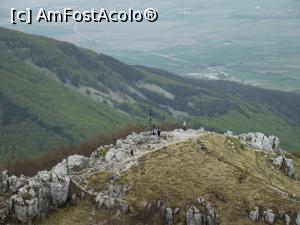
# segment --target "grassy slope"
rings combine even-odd
[[[154,122],[165,120],[171,120],[172,116],[165,106],[169,106],[176,110],[187,112],[190,116],[183,120],[188,120],[190,126],[197,126],[201,125],[221,131],[232,130],[236,132],[261,131],[274,134],[281,138],[283,147],[292,150],[300,150],[300,144],[298,138],[300,134],[300,95],[266,90],[230,82],[189,80],[160,70],[139,66],[133,67],[101,54],[97,54],[89,50],[78,48],[71,44],[37,36],[0,28],[0,91],[1,95],[0,102],[1,107],[0,114],[2,121],[0,125],[1,137],[0,155],[5,159],[13,154],[17,156],[34,155],[62,143],[74,143],[95,132],[107,132],[125,123],[136,121],[147,124],[147,106],[151,106],[154,111]],[[122,102],[107,98],[112,104],[96,101],[86,94],[79,91],[78,87],[92,89],[106,95],[118,94],[125,97]],[[156,92],[150,91],[138,85],[139,82],[155,84],[161,88],[173,94],[175,98],[171,100]],[[132,92],[130,88],[144,95],[146,100]],[[116,110],[123,110],[131,116],[127,117]]]
[[[242,224],[248,225],[253,224],[248,217],[249,207],[256,206],[263,208],[271,208],[277,212],[279,209],[286,210],[300,210],[300,197],[299,181],[292,180],[276,169],[272,168],[270,161],[270,156],[242,145],[238,140],[212,133],[200,137],[197,141],[190,141],[169,146],[155,152],[146,155],[141,158],[137,167],[132,168],[123,174],[119,183],[127,184],[130,188],[126,197],[132,212],[141,210],[146,203],[160,198],[168,206],[181,208],[177,224],[184,224],[186,204],[190,203],[194,204],[197,197],[202,196],[219,211],[221,219],[223,225]],[[86,224],[93,208],[93,203],[79,202],[77,206],[68,206],[48,215],[37,223],[41,225]],[[132,218],[129,214],[121,215],[117,219],[116,224],[130,225],[141,224],[142,220]],[[105,210],[97,210],[94,224],[99,224],[109,216],[115,213]],[[94,187],[103,188],[103,182],[106,178],[106,174],[101,178],[99,172],[98,177],[99,182],[92,177]],[[275,190],[287,192],[290,199],[295,193],[297,197],[292,200],[286,198]],[[158,218],[154,217],[153,221],[147,224],[159,224]],[[299,173],[300,159],[294,158]]]
[[[129,120],[103,103],[98,103],[71,90],[66,88],[52,79],[40,73],[26,64],[16,60],[14,67],[8,68],[15,59],[12,55],[8,60],[1,60],[0,75],[0,87],[3,107],[2,116],[4,122],[0,128],[1,132],[1,155],[13,152],[17,155],[21,154],[29,154],[32,150],[39,151],[37,146],[41,145],[41,151],[49,148],[62,143],[75,142],[95,133],[109,132],[114,128],[125,124]]]

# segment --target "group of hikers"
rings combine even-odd
[[[153,135],[157,135],[159,138],[161,134],[161,131],[159,127],[157,129],[153,123],[152,128],[152,133]],[[186,131],[187,130],[187,126],[185,120],[183,123],[183,130]]]
[[[157,135],[159,138],[161,134],[161,131],[159,127],[157,129],[153,123],[152,128],[152,133],[153,135]],[[187,129],[187,127],[186,122],[183,122],[183,130],[186,131]],[[133,158],[134,155],[134,151],[132,150],[131,149],[130,153]]]
[[[152,130],[152,134],[154,135],[158,135],[156,136],[160,137],[161,132],[160,128],[155,128],[155,126],[153,123]]]

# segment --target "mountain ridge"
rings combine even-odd
[[[103,54],[98,54],[90,50],[79,48],[72,44],[38,36],[26,34],[0,27],[0,56],[1,60],[0,71],[1,86],[0,88],[2,109],[0,114],[2,121],[0,129],[2,134],[0,154],[4,159],[11,157],[12,153],[24,157],[32,154],[36,155],[62,143],[75,143],[95,133],[106,133],[132,122],[148,125],[148,108],[153,110],[155,123],[166,120],[173,121],[187,120],[189,126],[197,126],[202,125],[221,131],[232,130],[239,133],[261,130],[265,133],[274,134],[284,140],[283,146],[287,149],[294,150],[300,149],[300,144],[297,139],[300,134],[300,95],[298,94],[267,90],[227,81],[194,80],[181,77],[162,70],[143,66],[131,66]]]
[[[100,146],[88,157],[76,155],[71,155],[56,165],[49,171],[39,171],[34,177],[14,176],[5,171],[0,174],[0,222],[47,225],[86,224],[122,224],[168,224],[207,225],[230,224],[274,224],[278,222],[292,222],[299,225],[300,213],[298,179],[300,159],[280,149],[279,140],[273,136],[267,136],[262,133],[234,135],[230,132],[223,134],[206,131],[202,128],[197,130],[190,129],[186,131],[179,129],[168,132],[162,132],[161,137],[154,135],[150,132],[134,133],[123,139],[118,139],[115,144]],[[14,206],[9,210],[10,205]]]

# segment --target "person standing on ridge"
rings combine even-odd
[[[187,126],[185,120],[183,123],[183,130],[186,131],[187,130]]]
[[[161,132],[160,128],[157,128],[157,136],[160,137]]]

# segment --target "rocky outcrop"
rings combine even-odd
[[[9,193],[9,197],[0,202],[0,223],[6,220],[7,216],[12,217],[23,223],[29,223],[35,218],[45,214],[49,211],[65,204],[69,196],[71,203],[74,204],[84,198],[85,193],[94,198],[98,208],[111,209],[120,209],[124,213],[131,211],[125,199],[128,188],[126,185],[114,185],[114,180],[120,177],[123,171],[138,163],[138,158],[144,154],[163,147],[168,144],[182,141],[197,137],[205,130],[177,130],[170,132],[163,132],[160,138],[154,135],[147,133],[133,134],[124,139],[117,140],[116,144],[99,147],[89,158],[76,155],[70,156],[52,168],[51,172],[45,171],[40,172],[32,178],[24,177],[8,176],[7,171],[3,171],[0,175],[0,193]],[[207,203],[204,198],[200,197],[195,200],[195,205],[189,205],[186,214],[186,225],[218,225],[220,222],[219,216],[214,207]],[[282,220],[288,225],[295,221],[297,225],[300,225],[300,215],[283,213],[277,214],[270,209],[260,212],[258,207],[254,207],[249,214],[249,218],[253,221],[264,221],[269,224],[274,224],[275,220]],[[268,136],[258,133],[253,133],[239,136],[243,141],[253,147],[265,150],[265,151],[278,153],[279,149],[279,139],[273,136]],[[164,205],[162,201],[157,201],[151,206],[156,206],[162,220],[166,225],[176,224],[181,211],[187,209],[171,208],[170,206]],[[111,174],[104,191],[97,193],[88,182],[89,177],[99,171],[105,171]],[[293,160],[285,158],[283,155],[275,158],[272,162],[274,166],[285,170],[290,177],[294,177],[295,171]],[[70,181],[79,188],[77,194],[69,192]],[[226,135],[234,135],[230,133]]]
[[[128,210],[128,205],[126,201],[124,199],[126,192],[127,194],[128,188],[126,185],[109,185],[108,189],[106,191],[96,194],[96,199],[95,197],[96,204],[98,208],[102,208],[111,209],[118,208],[122,210],[122,212],[126,213]]]
[[[264,221],[265,223],[270,225],[273,224],[277,224],[279,220],[280,222],[281,220],[280,224],[282,224],[282,222],[286,225],[291,225],[294,220],[296,225],[300,225],[300,214],[295,215],[293,211],[290,211],[288,214],[287,212],[283,210],[279,210],[279,211],[280,212],[276,213],[271,209],[267,209],[260,214],[259,208],[255,206],[253,210],[250,210],[249,217],[253,222],[256,222],[260,220]]]
[[[2,206],[0,213],[2,222],[8,216],[4,216],[9,212],[11,217],[15,218],[22,223],[30,223],[35,218],[45,214],[50,210],[63,205],[67,200],[69,190],[70,180],[67,176],[62,176],[51,172],[43,171],[39,172],[36,176],[29,178],[24,177],[8,176],[7,171],[3,171],[1,177],[1,186],[1,191],[10,197],[7,198],[5,202],[1,201]]]
[[[120,163],[118,162],[123,162],[131,158],[132,158],[132,152],[150,150],[154,148],[154,144],[157,144],[161,142],[165,142],[163,140],[159,140],[157,136],[153,135],[147,135],[146,133],[143,133],[139,134],[134,134],[127,136],[127,138],[123,140],[117,140],[116,145],[108,150],[108,151],[105,156],[105,162],[110,166],[115,166],[113,165]]]
[[[219,219],[218,215],[213,208],[209,206],[207,209],[207,213],[201,213],[197,207],[192,206],[190,207],[189,207],[186,215],[186,219],[187,225],[218,225],[219,223]]]
[[[186,224],[189,225],[217,225],[220,223],[219,216],[215,209],[209,204],[207,203],[203,197],[200,197],[196,199],[199,206],[199,210],[198,208],[194,206],[190,206],[187,211],[186,216]]]
[[[300,225],[300,213],[298,213],[298,214],[295,221],[296,225]]]
[[[280,147],[279,149],[279,144],[280,142],[278,138],[278,137],[271,135],[272,136],[268,136],[262,133],[256,132],[258,133],[254,133],[242,134],[238,136],[240,139],[249,145],[254,148],[263,150],[271,152],[280,153],[281,151]]]
[[[165,219],[164,217],[165,223],[167,225],[172,225],[174,222],[173,214],[173,210],[170,208],[166,208],[165,211]]]
[[[263,216],[264,214],[264,221],[268,224],[274,224],[276,215],[275,214],[271,209],[266,209],[268,210],[264,211]]]
[[[0,193],[4,193],[4,192],[8,191],[9,185],[9,179],[7,170],[3,171],[0,175]]]
[[[67,175],[69,171],[72,171],[76,169],[81,169],[89,160],[89,158],[82,156],[76,155],[72,155],[65,159],[60,163],[53,167],[51,171],[56,174],[65,176],[66,175]]]
[[[273,165],[277,168],[283,171],[287,175],[292,178],[296,178],[296,169],[294,165],[294,163],[292,159],[289,159],[282,155],[283,156],[279,156],[274,159],[273,160]]]
[[[259,217],[259,209],[260,208],[256,207],[254,209],[250,211],[249,217],[253,222],[258,221]]]
[[[85,193],[96,198],[96,203],[99,208],[119,208],[124,212],[128,212],[128,205],[124,198],[126,191],[126,186],[109,185],[107,190],[100,193],[95,192],[87,186],[83,185],[89,176],[96,172],[105,170],[111,172],[113,179],[118,178],[119,174],[124,170],[131,167],[137,160],[131,153],[140,153],[144,151],[150,151],[178,139],[193,137],[205,131],[201,130],[189,130],[187,131],[177,130],[170,132],[163,132],[162,137],[159,138],[146,132],[138,134],[134,133],[128,136],[124,139],[117,140],[116,145],[108,145],[97,148],[95,152],[93,152],[89,158],[83,156],[75,155],[70,156],[52,168],[50,172],[44,171],[40,172],[35,176],[30,178],[22,176],[18,177],[14,176],[8,176],[7,171],[3,171],[0,175],[0,193],[5,193],[9,196],[7,201],[1,201],[1,209],[0,214],[1,220],[6,219],[8,210],[10,215],[23,223],[27,223],[55,208],[61,206],[66,203],[68,196],[70,196],[71,203],[75,204],[77,199],[73,193],[69,193],[69,188],[71,180],[74,185],[76,185],[83,194]],[[170,213],[166,217],[170,222]]]
[[[29,223],[33,219],[46,213],[50,210],[60,206],[64,204],[67,200],[68,192],[69,192],[70,178],[61,176],[54,173],[43,171],[44,172],[39,172],[37,176],[27,179],[24,186],[18,189],[17,193],[14,194],[10,199],[10,208],[12,213],[20,222],[25,223]]]
[[[216,225],[220,224],[219,216],[215,209],[202,198],[197,199],[199,210],[197,207],[193,206],[189,206],[186,213],[186,224],[189,225]],[[162,220],[163,224],[171,225],[172,224],[177,224],[179,213],[181,209],[177,207],[173,209],[172,208],[167,206],[160,200],[155,200],[153,204],[158,210],[159,213]],[[200,203],[199,204],[198,200],[202,199]]]
[[[5,224],[5,220],[6,222],[8,215],[9,217],[10,210],[9,203],[10,203],[9,199],[7,199],[3,197],[0,196],[0,224]]]
[[[287,214],[285,214],[284,217],[284,221],[285,225],[290,225],[291,223],[291,219],[289,215]]]

